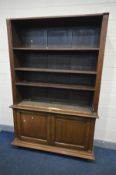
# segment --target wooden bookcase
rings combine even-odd
[[[95,121],[98,116],[97,112],[99,99],[101,77],[105,44],[108,18],[109,14],[109,13],[86,15],[75,16],[47,17],[15,19],[7,19],[10,58],[12,81],[13,105],[12,105],[14,117],[15,138],[13,142],[13,145],[41,150],[89,159],[94,159],[93,148],[93,142]]]

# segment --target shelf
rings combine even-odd
[[[39,82],[35,83],[37,82],[16,82],[18,83],[14,83],[18,86],[27,86],[38,87],[42,87],[55,88],[66,89],[81,90],[90,91],[94,91],[95,89],[93,87],[89,86],[81,85],[77,85],[63,84],[49,83],[45,83]]]
[[[76,70],[72,70],[58,69],[43,68],[32,68],[22,67],[18,67],[14,69],[16,70],[14,71],[22,71],[37,72],[43,72],[58,73],[64,73],[79,74],[97,74],[97,72],[95,71],[90,71]]]
[[[99,51],[99,48],[39,48],[33,47],[27,48],[29,47],[25,48],[27,47],[13,47],[13,50],[18,50],[16,51],[20,50],[24,51],[22,50],[27,51]]]
[[[25,21],[23,22],[27,21],[25,22],[32,20],[30,21],[34,20],[32,21],[38,20],[36,21],[47,19],[59,19],[59,17],[61,21],[62,18],[73,18],[74,21],[74,18],[80,18],[78,19],[82,18],[86,18],[84,19],[88,18],[92,18],[96,19],[96,16],[98,18],[99,17],[103,17],[101,16],[109,14],[109,12],[105,12],[103,13],[89,14],[74,15],[67,16],[69,15],[65,16],[59,16],[61,17],[57,16],[45,16],[37,17],[33,17],[29,18],[31,17],[19,18],[11,18],[11,21],[17,21],[15,22]]]
[[[36,111],[51,112],[61,114],[59,113],[64,114],[73,115],[77,115],[81,116],[81,115],[85,117],[85,116],[88,117],[97,118],[97,114],[93,112],[92,111],[92,107],[88,106],[71,105],[69,105],[65,103],[58,103],[54,101],[46,101],[44,98],[44,101],[40,100],[36,101],[24,100],[19,103],[10,107],[18,109],[24,109]]]

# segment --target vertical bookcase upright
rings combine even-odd
[[[15,138],[13,142],[13,145],[47,151],[57,153],[89,159],[94,159],[93,148],[93,142],[95,122],[98,115],[98,107],[100,88],[104,52],[108,18],[109,13],[102,13],[100,14],[82,15],[74,16],[46,17],[13,19],[8,19],[7,21],[9,44],[10,59],[12,82],[13,104],[12,106],[14,118]]]

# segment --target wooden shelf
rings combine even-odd
[[[64,18],[80,18],[78,19],[83,18],[92,18],[90,17],[94,18],[92,17],[98,17],[96,18],[101,17],[104,15],[109,15],[109,12],[105,12],[103,13],[89,14],[74,15],[70,15],[69,17],[69,15],[65,16],[48,16],[34,17],[19,18],[12,18],[9,20],[18,22],[22,21],[26,21],[27,23],[27,21],[38,20],[36,21],[47,19],[57,19],[61,18],[59,19]]]
[[[63,84],[48,83],[36,82],[38,83],[34,82],[17,82],[16,85],[19,86],[25,86],[40,87],[44,87],[55,88],[66,89],[81,90],[90,91],[94,91],[95,89],[93,87],[89,86],[81,85],[77,85]]]
[[[22,51],[20,50],[24,51],[22,50],[27,51],[99,51],[99,48],[43,48],[29,47],[31,48],[25,47],[13,47],[13,50],[17,50],[17,51],[19,50]]]
[[[98,117],[97,114],[92,112],[92,107],[88,106],[73,105],[69,105],[64,103],[58,103],[55,101],[51,101],[51,100],[49,101],[44,99],[43,102],[41,99],[37,101],[24,100],[19,103],[15,105],[11,106],[12,108],[21,109],[25,109],[38,111],[49,112],[65,114],[72,115],[78,115],[82,116],[81,115],[85,117],[89,117],[96,118]]]
[[[86,71],[82,70],[72,70],[58,69],[43,68],[32,68],[22,67],[18,67],[14,69],[17,71],[27,71],[32,72],[30,71],[35,72],[43,72],[58,73],[64,73],[79,74],[97,74],[97,72],[95,71],[88,71],[84,70]]]

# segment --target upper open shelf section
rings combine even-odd
[[[50,51],[55,50],[59,51],[62,50],[66,51],[69,50],[71,51],[75,50],[79,51],[80,50],[90,50],[95,51],[99,50],[99,45],[100,31],[102,18],[102,14],[97,16],[93,16],[71,17],[53,18],[27,19],[15,20],[11,20],[12,24],[13,45],[13,49],[16,50],[41,50],[46,51],[46,50]]]

